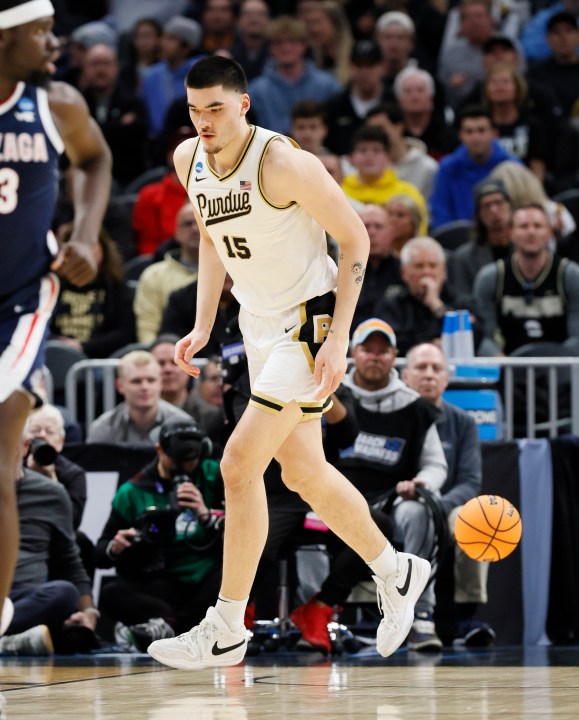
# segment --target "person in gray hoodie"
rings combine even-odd
[[[397,355],[396,338],[391,326],[376,317],[361,322],[353,334],[351,346],[353,367],[342,382],[353,394],[356,417],[360,428],[352,447],[341,451],[336,465],[366,498],[371,506],[372,517],[381,529],[394,520],[396,537],[404,544],[405,551],[428,557],[434,542],[434,527],[428,507],[417,499],[415,487],[419,485],[436,493],[446,481],[447,464],[436,426],[438,412],[432,403],[427,402],[402,382],[394,366]],[[318,594],[292,612],[290,617],[301,632],[304,640],[318,649],[329,653],[331,647],[327,625],[332,619],[335,606],[343,604],[356,584],[368,578],[367,568],[349,548],[328,533],[328,545],[331,557],[330,571]],[[414,622],[431,623],[431,648],[443,646],[435,633],[432,618],[434,606],[434,588],[431,582],[417,601]],[[373,507],[394,487],[398,498],[393,506],[392,517]]]

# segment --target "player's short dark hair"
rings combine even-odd
[[[466,106],[459,111],[458,118],[458,127],[461,128],[464,120],[471,119],[486,118],[492,126],[492,118],[489,110],[485,106],[472,104]]]
[[[390,143],[387,135],[380,127],[374,126],[363,125],[358,128],[354,134],[352,141],[352,147],[355,149],[358,144],[364,142],[374,142],[381,143],[386,151],[389,151],[390,147]]]
[[[222,85],[226,90],[232,90],[241,93],[248,93],[248,83],[244,72],[240,65],[234,60],[220,56],[210,56],[201,59],[193,64],[187,73],[184,85],[188,88],[203,89]]]

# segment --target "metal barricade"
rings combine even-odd
[[[515,390],[516,372],[520,375],[524,372],[525,380],[525,407],[526,415],[524,432],[520,437],[535,438],[539,433],[554,437],[565,432],[579,435],[579,357],[568,357],[518,358],[504,357],[482,358],[477,357],[464,361],[460,361],[460,365],[478,368],[499,367],[502,375],[502,397],[504,413],[504,425],[503,440],[512,440],[515,436]],[[547,421],[537,422],[536,380],[540,372],[547,379]],[[559,373],[569,373],[569,415],[561,416],[558,399],[559,395]],[[481,379],[478,384],[481,389],[493,385]],[[405,358],[397,361],[396,366],[402,368],[405,364]],[[454,363],[450,363],[449,369],[452,373]]]
[[[526,423],[524,437],[533,438],[539,433],[547,433],[549,437],[555,437],[563,432],[579,435],[579,357],[513,358],[500,357],[496,358],[474,358],[460,364],[475,367],[500,367],[503,378],[504,431],[502,439],[509,440],[515,438],[515,371],[524,371],[526,379]],[[114,408],[117,402],[115,382],[119,359],[81,360],[73,365],[67,374],[65,384],[65,397],[66,405],[74,421],[79,421],[79,390],[83,385],[84,424],[87,429],[98,415]],[[543,422],[536,422],[537,409],[535,389],[535,382],[539,371],[546,375],[548,395],[547,420]],[[570,412],[568,417],[560,417],[558,398],[559,384],[558,371],[569,372],[570,398]],[[402,358],[396,361],[396,367],[403,367],[406,361]],[[198,358],[195,363],[202,367],[207,361],[203,358]],[[480,387],[486,387],[483,380]]]
[[[89,359],[76,362],[69,370],[65,379],[65,402],[74,422],[82,422],[87,430],[92,422],[102,413],[113,409],[117,405],[116,383],[116,370],[121,359],[115,358],[108,359]],[[195,358],[195,365],[202,368],[207,362],[207,358]],[[82,403],[84,411],[84,419],[79,418],[79,407]]]

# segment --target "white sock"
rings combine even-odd
[[[384,581],[390,574],[397,571],[397,552],[389,541],[385,548],[376,559],[368,563],[369,566],[375,575]]]
[[[218,613],[228,626],[231,632],[238,632],[244,624],[244,619],[246,607],[250,598],[242,600],[235,600],[229,599],[219,594],[215,607]]]

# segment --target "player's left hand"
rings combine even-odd
[[[97,254],[99,250],[98,244],[92,246],[87,243],[77,240],[71,239],[61,247],[56,258],[51,265],[51,269],[57,272],[61,276],[77,286],[84,286],[93,280],[96,276],[98,269]]]
[[[314,375],[315,382],[318,386],[318,390],[315,396],[315,400],[322,400],[326,398],[338,388],[344,377],[347,367],[346,349],[330,335],[323,343],[315,358]]]
[[[95,630],[97,621],[97,616],[93,613],[86,613],[82,611],[78,611],[69,616],[69,617],[64,624],[67,625],[72,625],[86,627],[92,630]]]

